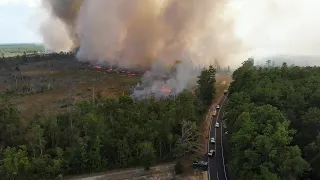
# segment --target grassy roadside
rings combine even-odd
[[[207,144],[209,136],[210,119],[212,110],[216,108],[213,108],[216,106],[221,99],[223,95],[223,91],[228,87],[231,82],[231,77],[229,76],[219,76],[217,77],[216,88],[216,95],[214,99],[210,108],[209,108],[205,119],[200,126],[201,133],[202,131],[203,133],[203,142],[202,142],[205,146],[204,152],[202,153],[206,153],[207,149]]]

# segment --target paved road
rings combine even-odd
[[[208,151],[211,149],[215,149],[216,153],[215,157],[209,158],[208,157],[209,166],[208,179],[211,180],[227,180],[227,177],[225,164],[223,144],[223,126],[221,122],[222,122],[223,113],[227,100],[227,95],[226,95],[219,101],[220,109],[217,110],[217,116],[211,120],[210,129],[210,135],[209,140]],[[211,136],[215,138],[215,144],[210,144],[210,140]],[[220,128],[215,128],[215,123],[218,122],[220,126],[218,127]]]

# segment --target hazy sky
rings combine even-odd
[[[38,28],[38,21],[36,16],[39,9],[39,0],[0,0],[0,44],[7,43],[15,43],[41,42],[37,32]]]
[[[243,40],[246,45],[251,48],[252,55],[279,54],[313,54],[320,55],[320,23],[319,19],[320,15],[320,0],[230,0],[232,5],[232,11],[235,16],[235,28],[236,32]],[[39,23],[42,15],[39,11],[40,0],[0,0],[0,43],[35,42],[41,42],[38,32]]]
[[[313,55],[320,55],[320,20],[319,22],[320,14],[320,0],[233,0],[232,5],[237,12],[235,13],[236,31],[248,46],[252,48],[253,54],[263,56],[267,54]]]

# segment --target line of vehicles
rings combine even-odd
[[[209,165],[207,161],[194,161],[192,165],[194,169],[195,168],[198,168],[206,171],[207,169],[208,171],[208,165]],[[220,104],[216,105],[216,107],[212,112],[211,117],[212,115],[212,120],[217,114],[217,110],[220,109],[220,105],[218,105]],[[209,158],[210,156],[210,158],[215,156],[215,151],[216,153],[215,149],[210,149],[208,153],[207,154]],[[211,137],[210,139],[210,143],[213,144],[215,144],[216,140],[215,142],[215,137]],[[215,123],[215,128],[219,128],[220,126],[218,122]]]
[[[196,168],[206,171],[208,170],[208,167],[209,165],[207,161],[194,161],[192,165],[194,169],[195,168]],[[212,111],[211,116],[212,120],[213,119],[217,116],[217,110],[221,109],[219,104],[217,105],[216,106]],[[207,154],[208,157],[211,158],[215,156],[215,151],[216,153],[215,149],[210,149],[208,153]],[[215,144],[216,140],[215,142],[215,137],[211,137],[210,139],[210,143],[213,144]],[[219,122],[216,122],[215,124],[215,128],[219,128],[220,126]],[[227,95],[228,91],[229,90],[224,90],[224,95]]]
[[[214,118],[216,116],[218,108],[219,109],[220,109],[220,105],[219,104],[215,106],[217,107],[213,110],[212,114],[212,118]],[[215,156],[215,151],[214,149],[210,149],[207,155],[209,156],[207,157],[211,157]],[[215,144],[215,137],[211,137],[210,139],[210,143],[213,144]],[[219,128],[220,127],[219,122],[216,122],[215,124],[215,128]]]

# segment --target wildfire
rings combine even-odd
[[[166,93],[171,93],[173,91],[170,89],[164,87],[164,85],[161,89],[161,92]]]

